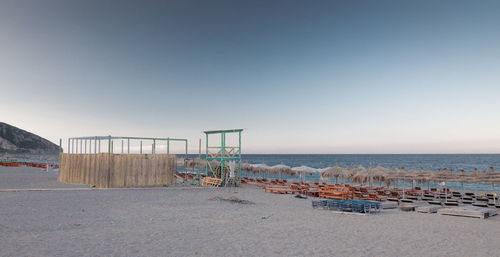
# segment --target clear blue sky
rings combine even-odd
[[[500,1],[214,1],[73,1],[67,0],[53,1],[3,0],[0,4],[0,120],[36,133],[55,142],[61,137],[101,135],[164,136],[188,138],[193,142],[190,147],[194,150],[203,129],[244,128],[244,152],[253,153],[500,153]]]

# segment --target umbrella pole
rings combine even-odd
[[[461,185],[462,183],[462,190],[461,199],[463,202],[463,198],[464,186],[464,182],[462,181]]]

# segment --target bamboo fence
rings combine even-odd
[[[107,153],[91,154],[74,154],[60,153],[60,165],[58,181],[69,183],[86,184],[101,188],[111,188],[141,186],[152,186],[168,184],[172,184],[174,175],[176,169],[175,156],[166,154],[148,155],[134,154],[116,155]]]

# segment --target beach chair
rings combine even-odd
[[[431,200],[432,201],[427,201],[428,204],[433,205],[437,205],[442,206],[442,202],[441,201]]]
[[[269,193],[286,194],[291,193],[293,192],[290,187],[291,186],[287,186],[271,184],[269,185],[264,186],[264,191]]]
[[[353,192],[350,188],[346,187],[329,186],[325,187],[319,191],[319,197],[326,198],[335,199],[339,199],[344,200],[353,199]]]
[[[312,206],[314,209],[319,208],[321,208],[326,209],[327,203],[327,201],[321,200],[319,201],[312,201]]]
[[[331,199],[326,200],[318,201],[313,201],[313,208],[317,208],[319,205],[325,209],[345,211],[364,213],[369,213],[373,212],[380,211],[381,207],[381,204],[377,202],[358,200],[349,200]]]
[[[447,206],[459,206],[459,203],[457,201],[449,200],[442,203],[444,204],[442,205]]]
[[[368,197],[367,197],[363,200],[377,201],[381,201],[385,199],[385,197],[381,197],[376,193],[370,193],[369,192]]]

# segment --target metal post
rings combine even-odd
[[[201,145],[202,141],[200,137],[199,142],[199,152],[198,157],[201,161]]]
[[[68,144],[67,153],[69,154],[71,151],[70,144],[71,140],[69,138],[68,140]]]
[[[84,140],[85,144],[84,148],[85,152],[83,153],[87,154],[87,139]]]
[[[221,135],[221,148],[220,152],[221,156],[220,164],[221,168],[221,177],[222,183],[225,187],[226,182],[225,179],[225,169],[224,171],[225,163],[224,157],[225,155],[225,135],[224,131]]]
[[[188,141],[186,138],[185,145],[185,160],[187,160],[188,152]]]
[[[111,136],[109,136],[108,139],[108,153],[111,153],[112,152],[111,147],[112,147],[111,143],[112,141],[111,140]]]
[[[127,153],[130,154],[130,139],[127,139]]]
[[[121,143],[121,154],[125,153],[124,152],[124,142],[122,138]]]
[[[208,134],[204,134],[206,135],[206,151],[205,155],[206,163],[206,173],[207,177],[209,175],[208,172],[209,161],[208,156],[208,144],[209,146],[208,139]]]
[[[83,152],[83,139],[80,139],[80,154],[84,153]]]
[[[142,139],[140,142],[140,154],[142,154]]]
[[[156,141],[157,140],[153,139],[152,150],[152,154],[155,154]]]
[[[242,183],[241,182],[241,177],[240,173],[242,172],[241,167],[241,156],[242,152],[241,145],[241,131],[238,132],[239,142],[239,153],[238,168],[238,172],[237,176],[238,184]]]
[[[99,144],[98,145],[98,151],[100,154],[101,150],[101,139],[98,139]]]
[[[97,137],[95,137],[94,140],[94,154],[98,153],[97,152]]]
[[[195,165],[197,176],[198,183],[200,183],[200,167],[196,167],[200,164],[196,163],[195,164]],[[198,158],[197,162],[201,162],[201,137],[199,140],[199,149]]]
[[[170,154],[170,140],[171,139],[167,138],[167,154]]]

